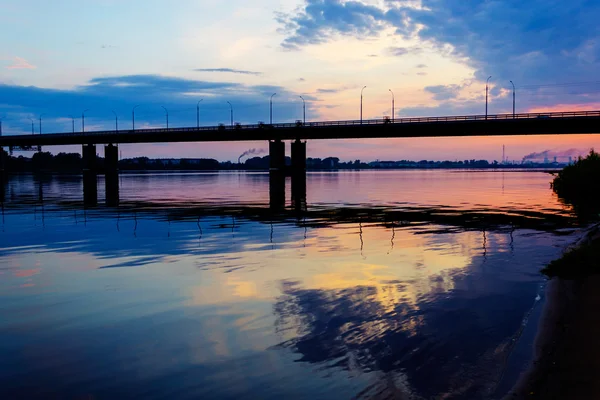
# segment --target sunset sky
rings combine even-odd
[[[169,110],[170,126],[196,126],[196,106],[200,98],[200,124],[211,125],[229,122],[229,100],[233,105],[235,122],[250,123],[269,120],[269,98],[274,92],[274,122],[291,122],[302,118],[302,95],[307,101],[307,120],[359,119],[360,91],[364,85],[364,118],[380,118],[391,114],[391,90],[395,93],[396,117],[478,114],[485,113],[485,80],[491,75],[489,113],[512,112],[512,79],[517,89],[517,112],[600,109],[600,27],[600,3],[584,0],[560,1],[556,0],[504,1],[474,0],[257,0],[253,1],[181,0],[118,1],[114,0],[0,0],[0,116],[4,135],[31,133],[31,119],[38,134],[41,113],[43,133],[70,131],[73,115],[76,130],[81,130],[81,114],[85,109],[86,130],[114,128],[114,110],[123,129],[131,128],[131,108],[136,105],[136,127],[162,127],[166,121],[163,106]],[[563,151],[574,148],[584,152],[591,147],[600,148],[600,135],[561,137],[408,139],[308,142],[308,157],[336,156],[343,160],[501,158],[503,144],[510,160],[520,160],[525,154],[546,150]],[[267,148],[266,142],[225,144],[121,145],[123,157],[209,157],[233,161],[247,148]],[[80,151],[75,147],[60,150]]]

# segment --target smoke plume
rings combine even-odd
[[[558,150],[547,150],[540,152],[535,152],[527,155],[523,158],[522,162],[545,159],[552,160],[556,157],[560,161],[565,161],[570,157],[573,159],[577,159],[578,157],[587,153],[587,151],[583,151],[579,149],[572,148],[564,151]]]
[[[238,159],[238,163],[240,163],[242,158],[246,156],[253,155],[259,155],[265,153],[265,150],[263,149],[257,149],[254,148],[250,149],[241,154]]]

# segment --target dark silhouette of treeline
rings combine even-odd
[[[432,161],[428,160],[414,161],[407,160],[395,161],[374,161],[366,163],[360,160],[342,162],[336,157],[322,158],[307,158],[306,165],[308,170],[378,169],[421,169],[486,168],[524,168],[557,167],[556,163],[548,164],[499,164],[496,160],[490,163],[486,160],[442,161]],[[213,159],[202,158],[198,159],[151,159],[147,157],[142,157],[123,159],[119,161],[119,170],[128,171],[216,170],[268,170],[270,165],[270,159],[268,155],[263,157],[253,157],[239,163],[227,161],[223,162]],[[37,172],[41,171],[79,173],[82,169],[82,156],[78,153],[59,153],[55,155],[49,152],[36,152],[32,157],[16,156],[10,156],[3,149],[6,170],[12,172]],[[96,164],[100,172],[104,167],[104,157],[97,157]],[[291,158],[286,156],[286,164],[291,165]]]

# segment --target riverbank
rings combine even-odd
[[[537,399],[596,399],[600,397],[600,275],[583,275],[569,279],[554,277],[549,281],[546,291],[547,301],[539,325],[534,347],[534,356],[529,370],[520,378],[518,383],[504,400]],[[600,238],[600,233],[597,225],[573,248],[584,249]]]

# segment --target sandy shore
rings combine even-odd
[[[528,371],[522,375],[517,384],[504,400],[527,399],[561,399],[566,400],[587,399],[600,399],[600,275],[574,280],[552,279],[547,286],[547,301],[541,318],[535,343],[533,362]],[[586,236],[585,241],[597,237],[598,231]]]

